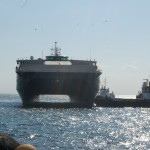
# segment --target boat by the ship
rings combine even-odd
[[[150,83],[148,79],[143,79],[145,80],[142,85],[141,92],[140,90],[136,96],[137,99],[145,99],[146,101],[146,99],[150,100]]]
[[[138,93],[139,94],[135,96],[137,97],[133,99],[129,98],[117,98],[109,96],[109,92],[105,87],[104,92],[108,94],[104,94],[107,96],[101,96],[102,94],[96,96],[95,101],[96,106],[101,107],[150,107],[150,83],[147,78],[145,82],[144,81],[142,87],[142,91]]]
[[[51,49],[52,54],[50,56],[46,56],[46,59],[41,59],[43,58],[36,59],[32,56],[28,59],[22,60],[24,59],[18,59],[17,62],[16,70],[17,76],[17,86],[16,88],[22,100],[23,104],[23,106],[28,106],[33,105],[33,104],[40,95],[68,95],[70,98],[71,102],[75,104],[75,105],[84,106],[93,106],[94,100],[97,93],[99,89],[99,77],[101,74],[101,72],[97,65],[97,61],[87,60],[75,60],[69,59],[69,57],[68,56],[64,56],[60,54],[61,49],[57,47],[57,42],[55,42],[55,47]]]
[[[110,88],[107,88],[105,84],[103,87],[103,84],[99,91],[96,97],[98,99],[112,99],[112,101],[115,97],[115,95],[113,91],[111,93],[109,89]]]

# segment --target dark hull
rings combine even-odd
[[[31,103],[35,102],[36,98],[40,95],[46,95],[44,94],[52,95],[50,94],[61,95],[68,95],[73,103],[79,105],[77,104],[84,106],[92,106],[94,102],[94,99],[98,91],[99,87],[99,76],[96,72],[94,73],[60,73],[62,72],[55,73],[57,72],[51,73],[53,72],[48,73],[44,72],[42,73],[24,72],[26,73],[21,73],[17,74],[17,90],[22,100],[24,106],[28,106],[32,104]]]
[[[95,98],[95,103],[97,107],[143,107],[147,108],[150,107],[150,100],[142,99],[123,99],[117,98],[113,99],[109,99],[103,98],[105,99],[99,98]]]

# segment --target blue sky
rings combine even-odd
[[[1,70],[0,77],[0,93],[16,93],[16,75],[15,73],[16,59],[21,58],[28,58],[32,55],[36,58],[42,57],[42,51],[44,55],[50,55],[50,49],[53,45],[54,41],[57,41],[62,50],[62,54],[70,56],[70,58],[79,59],[95,59],[103,72],[101,76],[101,81],[103,84],[106,77],[108,87],[116,94],[137,94],[141,88],[142,80],[150,77],[150,69],[149,65],[150,51],[150,0],[68,0],[1,0],[0,2],[0,17],[1,21],[0,26],[0,66]]]

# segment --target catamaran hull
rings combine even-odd
[[[23,104],[23,106],[27,106],[34,102],[36,102],[35,101],[39,95],[52,95],[50,94],[57,95],[68,95],[70,98],[71,102],[72,102],[79,105],[88,106],[92,106],[94,102],[94,99],[99,89],[99,76],[98,72],[90,73],[75,73],[47,72],[39,72],[41,73],[33,72],[19,72],[21,73],[17,73],[17,90],[22,100]]]

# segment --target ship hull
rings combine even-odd
[[[147,108],[145,107],[149,108],[150,106],[150,99],[136,99],[138,98],[134,99],[130,99],[118,98],[110,99],[112,98],[104,98],[96,97],[95,99],[95,103],[97,107],[143,107]]]
[[[88,106],[92,106],[94,102],[94,99],[99,89],[99,75],[97,72],[91,73],[78,73],[48,72],[19,72],[21,73],[17,73],[17,90],[22,100],[23,104],[23,106],[27,106],[34,102],[35,102],[39,95],[49,95],[53,94],[54,95],[68,95],[70,98],[71,102],[72,102],[79,105]]]

